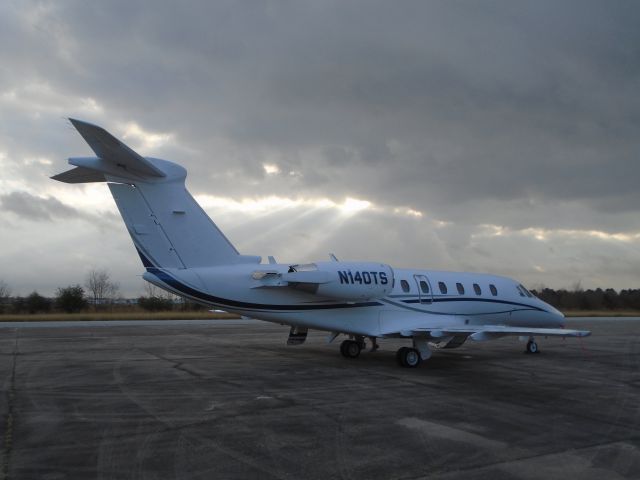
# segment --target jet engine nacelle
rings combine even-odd
[[[381,298],[390,294],[393,288],[394,278],[393,270],[390,266],[378,263],[360,262],[318,262],[310,265],[294,266],[295,271],[282,276],[295,288],[308,291],[320,296],[350,301],[357,301]]]

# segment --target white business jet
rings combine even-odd
[[[216,309],[221,309],[241,315],[291,326],[288,344],[302,344],[310,328],[330,332],[329,342],[342,334],[347,336],[339,349],[346,358],[358,357],[368,337],[377,349],[377,339],[404,338],[412,343],[397,350],[397,360],[404,367],[415,367],[431,356],[431,348],[457,348],[467,340],[484,341],[511,335],[527,341],[526,352],[539,352],[535,337],[587,337],[591,332],[564,329],[564,315],[532,294],[515,280],[495,275],[395,268],[378,262],[342,262],[331,255],[329,261],[299,264],[278,264],[272,256],[264,264],[259,256],[241,255],[192,197],[185,187],[186,171],[182,166],[163,160],[141,156],[100,127],[79,120],[69,119],[98,157],[69,158],[69,163],[76,167],[51,178],[68,183],[107,182],[146,271],[143,278],[165,290]]]

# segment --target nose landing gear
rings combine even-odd
[[[524,353],[534,354],[539,353],[538,345],[533,337],[531,337],[528,341],[526,345],[526,352]]]

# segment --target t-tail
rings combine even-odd
[[[194,199],[185,187],[186,170],[178,164],[164,160],[141,156],[102,128],[92,124],[74,119],[69,119],[95,153],[97,157],[69,158],[69,163],[76,167],[51,178],[67,183],[107,182],[118,208],[136,248],[145,267],[179,269],[245,263],[260,263],[259,257],[241,255]]]

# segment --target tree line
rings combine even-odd
[[[10,286],[0,279],[0,313],[40,313],[54,311],[74,313],[92,309],[97,310],[111,308],[119,297],[119,285],[111,280],[109,273],[105,270],[91,270],[87,275],[83,286],[76,284],[58,288],[54,298],[47,298],[35,291],[26,297],[12,296]],[[611,288],[582,289],[579,283],[572,289],[554,289],[542,287],[530,290],[534,295],[560,310],[609,311],[632,310],[640,311],[640,289],[626,289],[618,291]],[[148,311],[168,311],[176,309],[187,310],[198,310],[204,307],[194,303],[183,300],[152,285],[146,283],[146,294],[137,298],[137,306]]]
[[[562,289],[556,290],[549,288],[539,288],[541,289],[530,291],[542,300],[560,310],[610,311],[631,310],[640,311],[640,289],[625,289],[618,291],[611,288],[604,289],[600,288],[583,290],[582,288],[578,288],[571,290]]]
[[[12,295],[11,289],[5,281],[0,280],[0,314],[24,314],[47,313],[55,311],[69,313],[76,313],[91,310],[99,311],[113,309],[116,304],[120,303],[119,285],[111,279],[110,274],[105,270],[91,270],[86,276],[84,285],[76,284],[58,288],[53,298],[46,297],[35,291],[25,297]],[[204,307],[181,299],[176,296],[165,292],[150,284],[146,284],[146,295],[140,296],[137,300],[137,305],[146,311],[169,311],[177,308],[183,310],[198,310]]]

